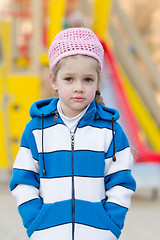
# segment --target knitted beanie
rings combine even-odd
[[[102,70],[103,66],[103,59],[104,51],[102,46],[96,35],[93,32],[93,31],[87,28],[68,28],[58,33],[53,40],[48,52],[48,56],[50,61],[49,64],[50,71],[53,69],[57,62],[61,60],[62,58],[73,55],[86,55],[95,58],[99,63]]]

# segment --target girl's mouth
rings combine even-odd
[[[78,101],[79,102],[84,101],[85,98],[81,97],[76,97],[72,98],[74,101]]]

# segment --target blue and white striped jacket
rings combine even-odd
[[[10,188],[18,203],[18,209],[29,237],[34,240],[86,240],[90,239],[95,240],[114,240],[119,238],[123,226],[126,213],[130,206],[130,199],[135,190],[136,185],[131,173],[133,161],[128,141],[122,129],[116,120],[120,117],[116,110],[108,108],[100,104],[96,105],[93,101],[85,114],[78,123],[74,133],[71,133],[58,114],[57,109],[57,98],[38,101],[31,106],[30,113],[32,120],[27,124],[22,136],[20,149],[16,158],[13,168],[13,174],[10,184]]]

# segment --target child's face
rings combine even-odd
[[[97,67],[98,63],[94,58],[80,55],[63,59],[57,74],[55,78],[54,74],[51,75],[51,85],[53,89],[58,90],[60,101],[61,108],[64,114],[69,117],[73,117],[77,115],[86,108],[87,105],[91,103],[94,100],[96,89],[97,91],[99,83],[98,78]]]

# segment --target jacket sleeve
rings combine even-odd
[[[13,172],[12,177],[10,183],[10,189],[12,192],[13,196],[15,196],[17,200],[18,210],[22,218],[24,226],[27,228],[34,219],[35,219],[39,212],[42,206],[42,201],[39,195],[39,189],[40,183],[38,161],[38,154],[34,137],[31,131],[27,126],[23,133],[21,140],[20,148],[14,163],[13,168]]]
[[[115,143],[116,161],[114,162],[112,158],[113,156],[113,140],[108,151],[106,154],[105,163],[105,179],[106,201],[104,207],[106,212],[114,224],[119,227],[121,231],[123,227],[126,214],[130,206],[131,202],[131,197],[135,191],[136,187],[136,183],[134,179],[131,174],[131,170],[134,162],[133,157],[130,150],[129,144],[127,138],[119,124],[115,122]]]

